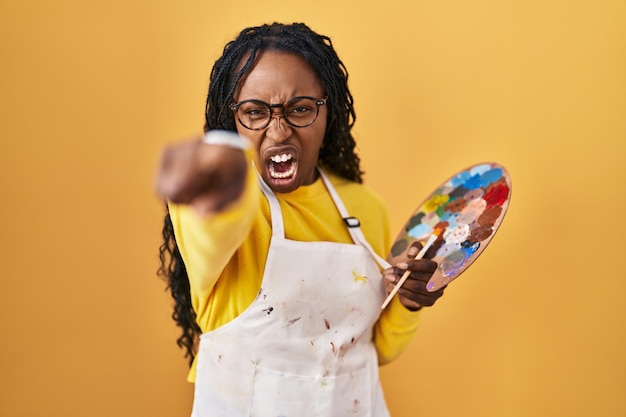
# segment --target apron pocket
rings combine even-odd
[[[197,358],[197,366],[192,417],[242,417],[249,416],[251,393],[255,371],[255,365],[250,361],[242,360],[243,356],[236,351],[225,349],[219,349],[210,338],[201,337],[199,351]]]
[[[326,377],[314,377],[290,374],[257,366],[254,378],[250,417],[316,417],[339,416],[362,417],[370,416],[372,411],[372,384],[370,370],[366,368],[348,374]]]

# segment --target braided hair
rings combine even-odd
[[[205,132],[214,129],[236,131],[234,115],[229,108],[238,84],[252,68],[256,58],[264,51],[277,51],[298,55],[308,63],[319,78],[327,94],[328,119],[324,138],[320,149],[318,163],[338,175],[354,182],[362,183],[359,157],[355,151],[356,144],[351,132],[356,117],[353,104],[353,98],[348,87],[348,72],[334,49],[330,38],[316,33],[303,23],[284,24],[275,23],[243,29],[237,37],[226,45],[221,56],[215,63],[211,72],[205,112]],[[163,243],[159,249],[160,267],[157,274],[165,280],[175,302],[172,317],[183,332],[177,340],[177,345],[185,350],[190,366],[195,356],[196,344],[201,331],[196,321],[196,315],[192,307],[188,277],[186,269],[176,243],[169,212],[166,212],[162,231]]]

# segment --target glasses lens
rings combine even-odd
[[[291,125],[298,127],[305,127],[311,125],[316,119],[318,114],[319,108],[317,104],[317,100],[311,98],[301,97],[297,97],[285,103],[284,110],[284,116]]]
[[[267,126],[271,114],[270,109],[264,102],[253,100],[252,100],[241,103],[237,109],[237,116],[242,124],[249,129],[261,129]]]

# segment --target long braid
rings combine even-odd
[[[176,341],[178,346],[185,349],[185,357],[188,358],[190,367],[194,359],[197,336],[202,332],[196,322],[196,315],[191,303],[190,287],[187,272],[174,237],[174,232],[169,213],[168,211],[165,216],[162,234],[164,240],[163,244],[159,247],[159,257],[161,265],[157,272],[160,277],[167,281],[167,286],[175,302],[174,309],[171,317],[182,330],[182,334]]]
[[[211,72],[205,111],[205,130],[218,129],[236,131],[234,115],[228,107],[232,100],[239,82],[251,70],[256,58],[261,52],[271,50],[295,54],[303,58],[312,68],[319,78],[326,91],[328,111],[328,119],[325,135],[319,154],[318,162],[338,175],[355,182],[361,183],[363,173],[360,168],[360,159],[355,151],[356,144],[351,132],[356,118],[353,99],[348,87],[348,73],[346,67],[336,54],[330,38],[316,33],[302,23],[287,25],[274,23],[243,29],[236,38],[225,46],[222,56],[215,62]],[[183,333],[177,340],[178,346],[185,349],[190,365],[194,359],[197,339],[201,332],[191,302],[188,275],[176,243],[170,216],[166,213],[162,231],[164,242],[158,250],[161,264],[158,272],[165,280],[175,302],[173,318]]]

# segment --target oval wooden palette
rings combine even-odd
[[[427,285],[428,291],[434,291],[447,285],[455,279],[471,265],[483,252],[499,228],[507,210],[511,196],[511,179],[505,168],[497,163],[481,163],[460,171],[444,182],[421,203],[400,231],[387,257],[387,261],[393,265],[407,258],[407,250],[414,241],[419,241],[423,246],[432,234],[439,235],[424,257],[438,262],[438,268]]]

